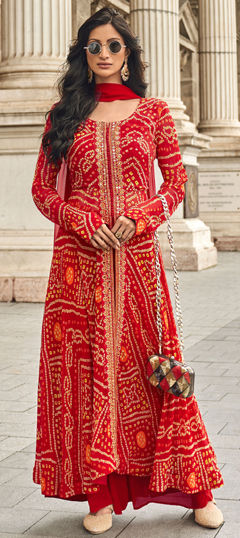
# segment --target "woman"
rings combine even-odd
[[[114,9],[102,8],[79,28],[77,39],[71,47],[67,58],[68,70],[59,83],[60,101],[54,104],[48,116],[32,187],[33,200],[43,215],[59,226],[54,248],[47,290],[43,320],[39,376],[36,456],[32,479],[41,485],[41,491],[46,496],[82,501],[88,500],[90,511],[83,520],[84,527],[93,533],[100,533],[112,527],[112,511],[120,515],[131,500],[135,510],[150,502],[181,505],[195,510],[195,521],[202,525],[217,528],[223,521],[222,513],[216,506],[210,489],[223,486],[223,480],[194,395],[184,400],[153,387],[146,378],[146,362],[149,356],[158,350],[158,334],[156,322],[156,285],[154,232],[164,220],[163,207],[158,195],[150,196],[149,176],[156,156],[164,181],[159,192],[165,195],[171,215],[183,198],[187,176],[182,163],[175,126],[166,102],[156,98],[145,98],[144,66],[138,41],[124,19]],[[162,259],[159,255],[161,265],[163,344],[163,353],[182,359]],[[64,156],[67,168],[66,194],[64,202],[56,190],[56,179]]]

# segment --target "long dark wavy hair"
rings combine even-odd
[[[87,45],[89,34],[91,30],[100,25],[111,23],[122,37],[125,43],[130,50],[128,58],[128,66],[130,73],[128,81],[122,83],[132,89],[135,93],[141,97],[145,96],[148,84],[144,80],[144,71],[148,64],[141,59],[142,48],[139,44],[139,38],[134,34],[122,15],[115,9],[108,7],[104,7],[95,13],[84,22],[79,28],[76,40],[74,40],[70,46],[68,55],[65,64],[67,70],[61,76],[57,82],[57,88],[61,99],[46,113],[45,118],[50,114],[51,125],[50,129],[46,132],[42,139],[42,143],[45,154],[50,162],[58,164],[61,159],[66,157],[67,150],[74,140],[74,133],[80,126],[84,128],[85,120],[95,108],[98,102],[94,97],[95,79],[93,75],[91,84],[88,81],[88,66],[85,49],[82,48]]]

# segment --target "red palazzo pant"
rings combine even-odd
[[[125,474],[119,474],[114,472],[97,480],[100,485],[100,490],[95,493],[87,494],[87,498],[90,510],[90,512],[96,512],[107,505],[112,504],[115,514],[121,514],[123,510],[127,507],[128,502],[132,501],[133,509],[138,509],[151,502],[174,505],[178,505],[193,509],[202,508],[210,501],[214,499],[211,490],[207,490],[193,494],[188,494],[174,488],[168,488],[164,493],[155,492],[148,489],[150,476],[136,476]]]

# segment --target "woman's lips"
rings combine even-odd
[[[111,64],[98,64],[99,67],[106,68],[111,66]]]

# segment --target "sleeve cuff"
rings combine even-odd
[[[145,231],[149,224],[150,220],[146,213],[142,210],[141,209],[132,207],[132,208],[127,211],[124,215],[124,216],[132,219],[135,220],[136,224],[136,228],[135,235],[139,235]]]
[[[104,222],[102,218],[98,213],[94,212],[89,212],[83,216],[79,216],[79,221],[78,223],[77,221],[78,219],[74,219],[71,223],[73,231],[79,236],[86,241],[89,242],[91,238],[94,233]]]

